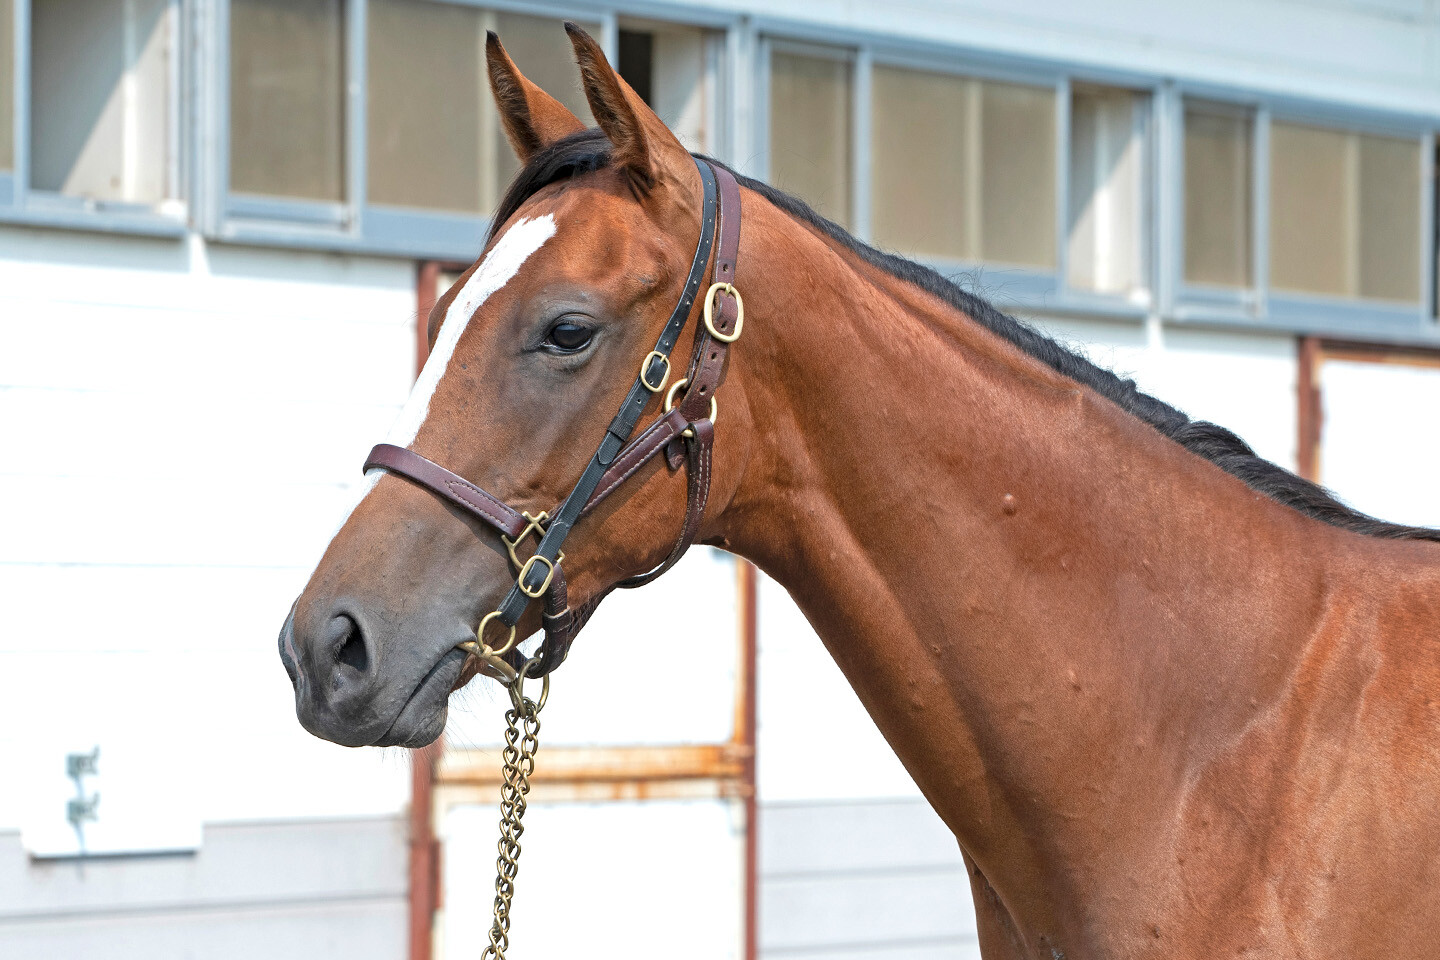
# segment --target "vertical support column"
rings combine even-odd
[[[433,815],[433,795],[436,763],[443,749],[443,737],[427,747],[411,750],[412,782],[409,815],[409,871],[408,960],[432,960],[434,915],[439,906],[439,844],[434,832]],[[435,261],[424,261],[418,265],[415,327],[415,372],[418,377],[428,357],[427,317],[439,295],[438,288],[442,265]]]
[[[439,844],[434,832],[432,816],[435,761],[443,747],[441,740],[428,746],[411,751],[412,779],[412,792],[409,816],[409,883],[408,960],[432,960],[434,913],[438,909],[439,877]]]
[[[424,261],[419,265],[417,280],[417,309],[415,321],[415,335],[416,377],[420,373],[428,356],[428,335],[427,322],[429,314],[439,296],[438,284],[442,265],[435,261]]]
[[[737,598],[740,606],[739,617],[741,669],[739,679],[741,688],[736,721],[735,737],[743,746],[743,789],[745,812],[744,889],[743,893],[744,927],[743,957],[747,960],[758,960],[758,796],[756,768],[757,728],[757,666],[758,654],[757,569],[747,561],[737,558]]]
[[[1298,342],[1297,401],[1297,471],[1303,478],[1319,483],[1319,457],[1323,416],[1323,412],[1319,381],[1319,366],[1321,358],[1321,347],[1319,339],[1313,336],[1300,337]]]

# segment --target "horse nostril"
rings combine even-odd
[[[338,614],[331,622],[330,635],[336,663],[349,667],[362,675],[368,671],[370,659],[367,645],[362,631],[358,623],[347,614]]]

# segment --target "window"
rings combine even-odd
[[[34,190],[103,202],[154,205],[175,194],[171,143],[172,21],[176,11],[170,0],[131,0],[125,3],[96,4],[85,0],[35,0],[31,6],[31,111],[30,187]],[[12,153],[7,105],[4,150],[7,159]],[[5,3],[7,27],[12,4]]]
[[[1055,89],[985,81],[878,65],[873,72],[871,118],[871,176],[873,236],[879,245],[913,254],[957,260],[995,262],[1053,269],[1055,265]]]
[[[714,153],[718,148],[716,129],[715,75],[719,61],[716,39],[704,30],[667,25],[638,25],[620,30],[617,66],[622,76],[668,126],[686,148],[694,152]]]
[[[776,52],[771,59],[769,136],[770,144],[770,181],[779,188],[802,198],[823,215],[846,227],[851,223],[852,171],[852,67],[844,60]]]
[[[1077,86],[1072,91],[1068,231],[1068,282],[1072,287],[1101,293],[1127,294],[1145,287],[1145,150],[1149,97],[1129,91],[1108,88]]]
[[[299,243],[447,261],[469,261],[483,241],[485,222],[519,167],[491,97],[485,49],[488,31],[496,31],[520,70],[589,125],[593,124],[561,15],[497,10],[462,0],[228,0],[228,94],[228,175],[214,199],[220,237],[262,243]],[[596,16],[579,24],[594,36],[621,36],[611,59],[690,147],[717,152],[718,72],[724,50],[722,33],[680,25]]]
[[[1253,285],[1253,113],[1219,106],[1187,104],[1184,116],[1184,275],[1186,282],[1245,289]]]
[[[345,200],[345,137],[344,94],[346,86],[344,47],[344,13],[342,0],[230,0],[229,186],[233,192],[338,203]]]
[[[572,49],[560,21],[424,0],[371,0],[368,9],[367,195],[371,203],[483,216],[493,208],[518,166],[493,105],[485,66],[486,31],[495,30],[520,70],[588,124],[592,122],[579,82]],[[595,34],[601,30],[598,24],[581,24]]]
[[[14,166],[14,35],[14,13],[13,0],[0,0],[0,171],[11,171]]]
[[[1420,141],[1368,135],[1275,121],[1271,126],[1270,175],[1270,280],[1275,290],[1414,303],[1420,299],[1421,161]]]

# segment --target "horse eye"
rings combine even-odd
[[[545,345],[559,351],[568,352],[577,352],[588,346],[592,338],[592,332],[589,328],[572,322],[562,321],[552,326],[546,336]]]

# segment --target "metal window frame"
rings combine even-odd
[[[1383,343],[1440,344],[1440,328],[1435,319],[1436,264],[1435,119],[1419,115],[1386,112],[1192,84],[1172,85],[1174,104],[1167,138],[1173,159],[1169,184],[1171,220],[1166,229],[1173,244],[1174,293],[1166,303],[1167,318],[1182,324],[1218,325],[1243,329],[1374,340]],[[1421,289],[1414,305],[1371,299],[1324,296],[1274,290],[1269,279],[1271,243],[1270,229],[1271,131],[1275,122],[1298,123],[1341,132],[1390,136],[1416,141],[1421,153],[1419,202],[1421,206],[1417,254],[1420,258]],[[1252,289],[1232,290],[1187,283],[1183,276],[1184,243],[1183,202],[1184,111],[1186,102],[1200,102],[1210,109],[1230,109],[1248,114],[1252,124]]]
[[[846,60],[852,66],[852,120],[850,149],[852,162],[852,234],[865,243],[873,242],[870,142],[874,68],[878,65],[1052,90],[1055,97],[1055,187],[1054,268],[1047,269],[1014,264],[921,257],[917,260],[947,276],[966,275],[980,288],[992,288],[1010,305],[1050,312],[1139,319],[1148,314],[1156,300],[1157,255],[1147,213],[1159,206],[1155,197],[1157,125],[1154,116],[1161,83],[1149,77],[1122,71],[1068,69],[1058,62],[968,52],[953,47],[903,42],[892,38],[874,39],[845,30],[824,30],[787,21],[758,18],[749,25],[759,37],[757,60],[750,72],[754,78],[755,141],[762,171],[769,174],[769,139],[770,63],[774,52]],[[1140,221],[1136,225],[1145,262],[1141,273],[1145,296],[1138,302],[1133,295],[1100,293],[1073,287],[1068,283],[1068,200],[1070,193],[1070,115],[1072,82],[1119,87],[1148,98],[1144,134]]]
[[[229,0],[213,0],[214,18],[207,35],[210,69],[204,101],[208,104],[211,164],[213,169],[206,195],[207,216],[201,229],[213,240],[253,245],[300,247],[437,260],[471,260],[478,254],[490,221],[486,214],[451,213],[371,203],[366,196],[368,77],[365,62],[368,0],[345,0],[346,73],[346,200],[339,204],[237,194],[229,192]],[[651,21],[715,31],[724,36],[715,74],[717,103],[716,154],[726,156],[745,117],[736,111],[735,83],[743,73],[743,38],[735,36],[739,15],[641,0],[634,2],[597,4],[578,0],[428,0],[480,9],[600,23],[600,43],[612,61],[616,56],[620,20]]]
[[[189,210],[185,172],[190,148],[185,135],[186,82],[189,45],[184,42],[192,16],[188,0],[166,0],[171,46],[167,108],[170,112],[166,164],[167,197],[160,205],[94,201],[30,187],[32,141],[31,100],[32,0],[13,0],[13,167],[0,175],[0,223],[163,237],[180,237],[186,233]]]

